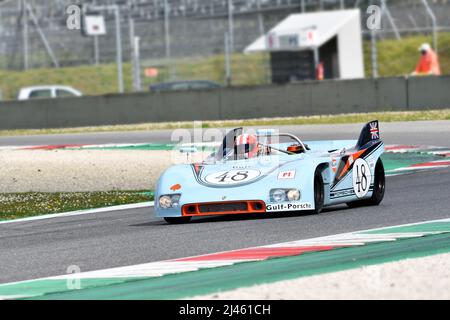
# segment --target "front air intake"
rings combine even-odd
[[[265,212],[266,207],[263,201],[256,200],[254,201],[246,201],[224,202],[207,203],[189,204],[183,205],[182,210],[183,216],[191,216],[212,215],[235,214],[242,214],[261,213]]]

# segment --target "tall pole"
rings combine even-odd
[[[94,51],[95,65],[98,66],[99,64],[99,39],[97,35],[95,35],[94,38]]]
[[[129,33],[130,47],[133,48],[135,33],[135,25],[134,20],[130,15],[129,20]]]
[[[133,18],[131,17],[131,13],[130,11],[129,18],[129,31],[130,51],[130,55],[132,68],[131,72],[132,74],[133,84],[133,88],[135,91],[139,91],[135,88],[137,88],[136,71],[136,47],[135,30],[135,26]]]
[[[438,43],[437,26],[437,22],[436,17],[434,13],[430,7],[427,0],[422,0],[422,2],[424,5],[427,11],[427,12],[431,19],[433,27],[433,46],[436,53],[438,53]]]
[[[133,65],[134,77],[133,75],[134,83],[134,87],[135,91],[142,91],[141,73],[140,72],[141,68],[140,67],[140,38],[138,37],[134,37],[133,46]]]
[[[96,35],[92,38],[94,38],[94,55],[95,65],[98,66],[99,64],[99,59],[100,61],[99,55],[100,57],[99,50],[99,39],[97,35]],[[83,14],[86,14],[86,9],[88,9],[84,6],[82,7],[83,11]],[[97,0],[93,0],[93,3],[94,7],[97,3]]]
[[[231,86],[232,82],[231,68],[230,53],[230,40],[229,33],[227,32],[225,32],[224,40],[225,56],[225,78],[226,84],[227,86]]]
[[[116,29],[116,49],[117,57],[116,55],[117,62],[116,60],[118,71],[118,89],[120,94],[124,93],[123,67],[122,54],[122,47],[121,30],[120,15],[119,6],[115,5],[117,6],[114,6],[115,17]]]
[[[320,61],[320,56],[319,49],[318,47],[314,47],[313,53],[314,55],[314,80],[317,80],[317,72]]]
[[[261,9],[261,0],[257,0],[258,19],[259,31],[261,36],[265,34],[264,22],[264,18]]]
[[[378,66],[377,51],[376,34],[376,30],[371,30],[371,52],[372,72],[372,78],[378,78]]]
[[[28,15],[26,7],[27,5],[25,0],[22,1],[23,19],[23,52],[24,66],[24,70],[28,70],[29,68],[29,53],[28,32]]]
[[[234,12],[233,4],[233,0],[228,0],[228,32],[230,52],[233,53],[234,51],[234,23],[233,10]]]
[[[171,48],[170,27],[170,23],[169,19],[170,9],[168,2],[168,0],[164,0],[164,19],[165,47],[165,51],[166,61],[169,65],[169,76],[171,80],[173,76],[173,72],[171,62],[170,63],[171,57]]]

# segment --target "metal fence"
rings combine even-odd
[[[96,38],[82,36],[79,30],[68,30],[66,26],[66,7],[72,4],[83,5],[88,11],[91,6],[108,6],[115,5],[119,6],[122,51],[125,64],[125,90],[130,90],[133,76],[135,86],[146,86],[151,83],[179,79],[209,79],[225,85],[231,76],[231,83],[237,85],[263,84],[270,82],[270,72],[268,54],[244,55],[242,49],[291,13],[350,8],[361,8],[363,18],[369,4],[376,4],[383,8],[382,29],[376,32],[378,62],[376,74],[393,76],[403,74],[395,68],[397,63],[405,60],[404,56],[385,57],[385,48],[397,47],[390,39],[410,46],[411,70],[418,57],[415,49],[420,41],[432,41],[432,31],[450,32],[450,0],[377,0],[373,1],[367,0],[119,0],[0,0],[0,69],[19,70],[57,66],[62,67],[110,64],[115,63],[117,58],[115,19],[114,10],[104,10],[107,26],[107,35]],[[366,76],[373,75],[370,40],[371,34],[366,28],[365,21],[361,21],[365,43]],[[134,37],[140,37],[139,72],[132,72],[133,52]],[[449,42],[438,42],[444,70],[448,70]],[[226,53],[228,44],[231,59],[227,65]],[[410,40],[411,36],[423,35],[420,39]],[[136,79],[138,73],[142,84]],[[387,41],[384,45],[381,40]]]

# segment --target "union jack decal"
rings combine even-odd
[[[374,140],[379,139],[379,133],[378,124],[377,122],[373,122],[371,123],[370,124],[370,129],[371,139]]]

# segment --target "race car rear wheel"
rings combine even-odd
[[[189,223],[191,219],[191,217],[167,217],[163,219],[170,224],[182,224]]]
[[[314,214],[319,214],[322,210],[324,203],[324,184],[322,175],[321,170],[317,169],[316,170],[314,178],[314,193],[315,209],[311,211]]]
[[[377,162],[375,169],[374,186],[372,197],[368,199],[352,202],[347,203],[348,206],[352,208],[356,207],[365,206],[374,206],[379,205],[382,201],[384,197],[385,189],[385,172],[383,163],[380,158]]]

